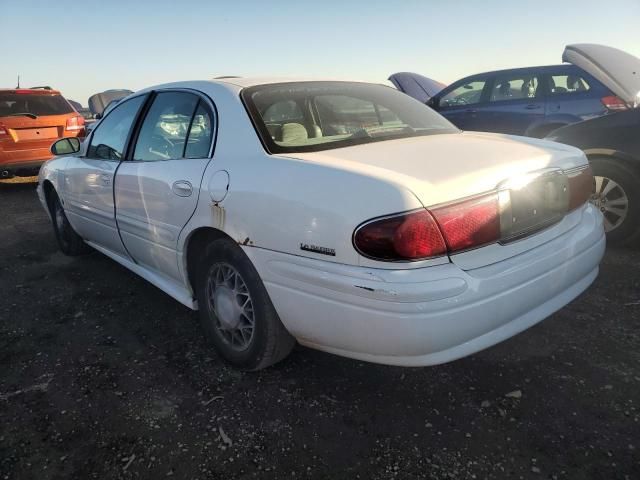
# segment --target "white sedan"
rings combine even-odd
[[[38,191],[63,253],[76,256],[91,247],[114,259],[193,310],[199,309],[203,327],[223,359],[240,368],[259,369],[283,359],[296,343],[360,360],[407,366],[428,366],[454,360],[496,344],[541,321],[583,292],[596,278],[605,243],[601,214],[588,203],[593,180],[585,155],[575,148],[538,140],[459,131],[434,111],[392,88],[367,83],[324,81],[287,81],[229,78],[223,80],[182,82],[153,87],[132,94],[109,111],[82,145],[74,139],[62,139],[51,148],[59,156],[46,163],[40,171]]]

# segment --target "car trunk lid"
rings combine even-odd
[[[576,44],[566,46],[562,56],[562,60],[575,65],[584,70],[601,82],[617,96],[631,107],[637,107],[640,103],[640,59],[626,52],[607,46],[595,44]]]
[[[297,158],[349,169],[399,184],[413,192],[427,209],[496,190],[509,182],[514,182],[513,190],[520,190],[516,182],[525,179],[525,183],[535,183],[526,179],[553,178],[552,186],[545,184],[536,189],[535,195],[543,194],[545,188],[562,188],[566,183],[566,173],[588,166],[586,158],[582,152],[572,147],[533,139],[481,133],[458,133],[401,139],[318,152],[295,154]],[[504,245],[495,244],[451,256],[452,260],[463,268],[475,268],[517,255],[549,240],[549,232],[544,235],[537,235],[534,228],[529,235],[521,235],[524,239]],[[536,204],[531,205],[526,197],[530,193],[522,189],[521,193],[513,194],[514,207],[523,215],[535,215]],[[554,228],[548,228],[553,239],[572,227],[572,221],[564,222],[564,214],[553,222]],[[535,226],[532,218],[523,218],[522,227]],[[517,234],[522,233],[520,228],[511,233]],[[490,255],[483,254],[488,248]]]

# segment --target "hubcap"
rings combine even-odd
[[[221,337],[231,348],[237,351],[242,351],[247,349],[251,343],[254,333],[255,320],[251,296],[243,279],[237,270],[230,265],[221,263],[212,266],[207,282],[207,296],[210,307],[214,314],[215,326]]]
[[[623,188],[617,183],[610,178],[599,176],[594,176],[595,188],[591,198],[591,203],[599,209],[603,213],[605,231],[609,232],[619,227],[624,221],[628,213],[629,205],[627,196]]]

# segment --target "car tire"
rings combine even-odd
[[[60,249],[65,255],[72,256],[84,255],[92,250],[75,231],[69,222],[60,200],[56,193],[52,191],[50,202],[50,210],[54,232]]]
[[[220,239],[210,242],[206,247],[200,267],[196,274],[196,297],[198,302],[200,321],[207,336],[221,357],[233,366],[245,370],[260,370],[278,362],[286,357],[295,345],[295,340],[289,333],[281,322],[258,273],[247,256],[238,246],[228,239]]]
[[[640,178],[637,172],[626,165],[621,161],[611,157],[592,157],[590,161],[595,181],[594,193],[591,201],[603,214],[605,218],[605,229],[607,233],[607,242],[612,245],[624,246],[637,242],[640,236]]]

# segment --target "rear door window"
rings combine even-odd
[[[553,75],[553,74],[549,76],[549,81],[548,90],[550,95],[569,94],[575,94],[589,91],[591,87],[588,81],[585,77],[578,74],[563,74]]]
[[[53,94],[27,93],[0,93],[0,117],[5,116],[18,116],[25,113],[38,116],[61,115],[71,113],[74,111],[72,106],[60,95]]]
[[[441,108],[456,107],[476,104],[482,102],[482,94],[486,84],[486,79],[476,79],[465,83],[455,88],[440,98],[439,105]]]
[[[500,102],[504,101],[534,99],[538,96],[539,78],[535,75],[510,74],[512,75],[503,75],[497,76],[493,84],[489,100],[492,102]]]
[[[187,139],[199,98],[195,95],[183,92],[164,92],[157,95],[142,124],[135,147],[133,161],[150,161],[173,160],[183,158]]]

